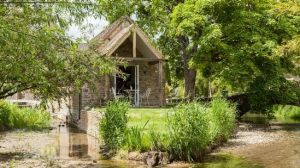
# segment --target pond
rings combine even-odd
[[[99,144],[97,139],[82,132],[76,129],[67,127],[55,127],[55,129],[41,132],[27,131],[13,131],[0,133],[0,167],[61,167],[92,167],[116,168],[131,167],[147,167],[142,163],[138,162],[118,161],[106,161],[100,160],[99,149]],[[243,122],[239,123],[237,134],[232,138],[223,146],[217,149],[211,154],[200,164],[187,164],[177,163],[169,165],[168,167],[188,167],[211,168],[223,168],[224,166],[230,168],[258,168],[262,167],[279,168],[283,167],[298,168],[300,164],[300,122],[293,122],[273,121],[270,123],[262,121],[263,119],[256,116],[249,116],[243,119]]]
[[[0,133],[0,167],[39,167],[98,167],[111,168],[135,167],[143,165],[143,163],[136,162],[116,161],[100,161],[99,148],[99,144],[97,139],[77,129],[68,127],[56,127],[54,130],[40,132],[28,131],[20,131],[4,132]]]

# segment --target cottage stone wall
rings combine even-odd
[[[93,110],[88,110],[90,111],[81,111],[81,118],[76,124],[76,126],[80,129],[84,131],[89,135],[93,136],[94,137],[99,137],[99,122],[101,119],[104,113]]]
[[[149,97],[149,105],[152,106],[162,106],[165,104],[164,93],[164,85],[163,87],[164,81],[164,77],[160,77],[159,68],[159,64],[157,63],[155,64],[153,63],[144,62],[139,64],[140,65],[140,69],[139,73],[140,77],[140,95],[146,94],[145,93],[148,88],[152,89]],[[141,106],[148,106],[148,103],[147,105],[146,100],[143,100]]]

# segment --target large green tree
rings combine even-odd
[[[155,0],[136,0],[132,1],[108,0],[98,0],[102,13],[109,21],[113,21],[122,15],[132,15],[140,26],[150,35],[158,46],[168,57],[170,65],[174,74],[184,75],[186,95],[194,96],[196,74],[200,72],[203,77],[210,80],[218,80],[220,84],[226,87],[231,87],[233,92],[248,92],[253,93],[252,98],[253,102],[261,102],[269,104],[268,98],[273,102],[286,101],[290,98],[294,100],[297,96],[293,89],[293,84],[285,79],[284,76],[287,72],[295,72],[295,67],[294,62],[295,56],[290,54],[279,54],[275,51],[295,38],[300,32],[299,1],[285,0],[286,1],[263,0],[259,1],[239,0],[171,0],[167,1]],[[259,98],[263,96],[263,100],[254,100]],[[258,104],[257,107],[264,106],[263,104]]]
[[[284,53],[278,53],[277,49],[295,40],[300,33],[300,14],[299,1],[283,1],[263,0],[259,1],[237,0],[187,0],[175,8],[172,15],[172,22],[171,31],[176,35],[188,36],[192,41],[192,48],[197,46],[197,51],[190,62],[192,66],[201,71],[204,77],[220,80],[223,85],[231,86],[235,92],[248,92],[252,107],[258,109],[262,109],[274,103],[288,103],[299,100],[299,90],[292,82],[285,80],[285,74],[290,73],[294,73],[297,69],[295,65],[295,55]]]
[[[0,95],[0,99],[5,98],[21,91],[30,90],[37,96],[44,99],[60,99],[77,91],[86,83],[92,84],[100,75],[112,71],[114,62],[99,55],[95,48],[95,43],[84,50],[80,49],[77,41],[74,41],[66,35],[70,25],[75,24],[80,24],[87,16],[92,15],[96,5],[88,1],[75,0],[73,1],[50,1],[46,0],[32,1],[15,1],[5,0],[0,2]]]

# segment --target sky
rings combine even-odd
[[[106,20],[98,18],[91,17],[87,17],[89,18],[86,18],[82,25],[82,26],[72,25],[68,31],[68,35],[72,37],[72,39],[82,38],[86,41],[87,40],[89,40],[95,36],[103,30],[108,24],[108,23]],[[83,26],[85,29],[82,29]]]

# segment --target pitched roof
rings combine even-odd
[[[152,44],[147,36],[129,17],[125,16],[119,19],[110,25],[103,31],[93,38],[92,41],[98,40],[102,41],[99,47],[99,51],[102,55],[106,55],[109,56],[114,53],[114,52],[127,38],[131,36],[131,34],[135,31],[137,35],[137,39],[139,40],[139,43],[137,43],[137,48],[142,52],[147,49],[148,53],[151,52],[153,56],[154,56],[158,59],[163,59],[163,54]]]

